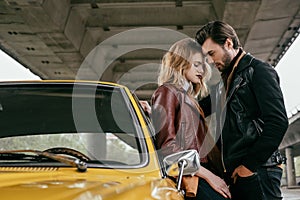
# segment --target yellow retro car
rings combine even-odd
[[[115,200],[124,199],[128,200],[173,199],[184,199],[183,191],[180,190],[181,178],[182,174],[194,174],[193,170],[197,170],[199,162],[195,152],[180,152],[161,161],[153,143],[153,129],[150,122],[145,115],[136,96],[125,87],[117,84],[104,82],[72,81],[26,81],[22,82],[0,82],[0,195],[3,200],[102,200],[110,199]],[[169,178],[170,169],[178,181]]]

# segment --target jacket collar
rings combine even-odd
[[[236,68],[237,72],[238,72],[242,71],[250,66],[252,61],[255,58],[249,53],[247,53],[247,54],[243,56],[243,57],[239,62],[237,65],[237,70]]]
[[[188,93],[188,90],[190,86],[189,82],[186,80],[184,80],[184,85],[182,87],[186,93],[187,91]]]
[[[193,101],[192,98],[194,98],[190,96],[185,92],[184,96],[183,97],[184,100],[183,100],[185,104],[189,105],[193,111],[197,114],[201,114],[200,115],[203,119],[205,118],[204,113],[201,107],[198,105],[196,100]]]
[[[238,73],[242,71],[250,66],[252,61],[255,58],[250,54],[248,53],[244,55],[243,56],[239,61],[237,64],[236,69],[236,73]],[[241,77],[237,78],[234,78],[232,81],[231,86],[229,90],[226,94],[226,98],[223,100],[225,101],[222,107],[223,107],[223,110],[227,105],[228,101],[230,100],[232,96],[235,91],[236,88],[234,88],[242,82],[242,81]],[[221,89],[223,88],[224,90],[224,84],[222,84],[220,83],[219,87],[219,91],[223,90]]]
[[[234,74],[236,70],[238,65],[239,65],[241,59],[245,56],[246,52],[245,52],[241,49],[239,49],[239,52],[232,62],[231,65],[232,65],[231,67],[231,71],[226,80],[225,79],[226,83],[225,82],[226,89],[226,91],[227,93],[230,86],[232,81],[233,75]]]

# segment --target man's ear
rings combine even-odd
[[[233,42],[231,38],[227,38],[225,42],[225,46],[229,48],[228,49],[234,48],[233,47]]]

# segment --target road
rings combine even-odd
[[[300,200],[300,187],[291,189],[283,188],[282,187],[283,198],[284,196],[283,200]]]

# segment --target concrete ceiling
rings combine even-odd
[[[177,40],[184,37],[193,37],[200,27],[211,20],[224,20],[235,28],[246,51],[250,52],[255,56],[270,63],[275,66],[298,34],[300,30],[300,0],[191,0],[187,1],[181,0],[147,0],[142,2],[135,0],[1,0],[0,5],[0,48],[43,79],[74,79],[101,80],[117,82],[125,85],[136,92],[141,99],[149,99],[153,91],[157,87],[156,83],[158,67],[163,53]],[[219,79],[215,70],[211,84]]]

